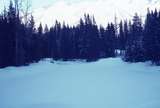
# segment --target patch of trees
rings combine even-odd
[[[144,25],[143,26],[142,21],[140,17],[136,14],[133,19],[133,23],[128,26],[127,34],[128,34],[126,43],[125,47],[125,51],[124,60],[130,62],[137,62],[152,61],[153,64],[160,65],[160,11],[158,12],[155,8],[155,11],[150,11],[148,8],[148,10]]]
[[[0,57],[0,67],[13,66],[17,66],[26,65],[33,62],[37,62],[44,58],[52,58],[55,60],[64,60],[81,59],[85,59],[88,61],[94,61],[100,58],[113,57],[115,56],[115,48],[114,44],[115,38],[115,31],[113,23],[108,24],[107,28],[102,27],[99,29],[93,16],[86,14],[85,13],[84,18],[81,18],[78,25],[72,27],[64,23],[62,24],[57,21],[55,23],[51,28],[48,28],[47,25],[43,28],[41,23],[36,29],[35,26],[35,22],[33,16],[29,16],[28,21],[24,21],[20,14],[19,10],[13,2],[11,1],[8,9],[4,10],[4,11],[0,16],[0,52],[1,50]]]
[[[52,58],[55,60],[63,60],[84,59],[88,61],[93,61],[97,60],[101,58],[114,57],[117,55],[116,51],[117,49],[121,51],[123,60],[129,62],[141,62],[149,60],[156,64],[160,64],[160,14],[157,10],[153,11],[148,11],[144,25],[141,19],[136,13],[132,21],[121,21],[119,25],[119,29],[117,31],[116,25],[112,23],[109,23],[106,28],[102,26],[97,26],[94,16],[90,16],[89,14],[85,14],[83,19],[82,17],[79,22],[76,26],[70,26],[64,23],[62,24],[56,20],[52,27],[48,28],[47,25],[43,28],[41,23],[36,29],[35,24],[34,17],[31,15],[24,20],[20,14],[20,11],[17,4],[11,1],[8,9],[5,9],[0,15],[0,67],[13,66],[17,66],[26,65],[30,63],[37,62],[44,58]]]

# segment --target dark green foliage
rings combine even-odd
[[[160,64],[160,15],[157,11],[157,10],[150,12],[148,9],[148,12],[145,23],[145,27],[144,34],[143,43],[145,51],[145,56],[146,60],[150,60],[154,63],[156,64]]]
[[[81,18],[78,25],[72,27],[63,23],[63,25],[56,20],[55,25],[50,28],[46,25],[44,29],[41,23],[36,30],[34,19],[32,15],[25,25],[19,13],[19,9],[16,7],[14,7],[12,2],[10,2],[10,5],[7,11],[6,8],[0,16],[0,67],[13,66],[17,66],[26,65],[33,62],[37,62],[44,58],[52,58],[55,60],[65,60],[84,59],[88,61],[95,61],[101,58],[114,57],[116,56],[115,50],[118,49],[121,51],[124,60],[128,62],[141,62],[149,60],[158,65],[160,64],[160,14],[157,10],[150,12],[149,10],[146,18],[144,26],[143,25],[141,19],[137,14],[133,17],[133,21],[128,23],[127,21],[123,22],[121,21],[119,25],[119,29],[116,31],[117,27],[113,23],[109,23],[106,28],[102,27],[103,26],[98,27],[95,20],[94,16],[90,16],[89,14],[85,14],[83,19]],[[115,32],[119,31],[118,34]]]
[[[127,40],[125,56],[125,61],[138,62],[144,61],[144,51],[142,43],[143,35],[143,29],[141,19],[136,13],[133,19],[133,23],[134,24],[130,25],[129,36]]]
[[[0,17],[0,50],[2,51],[0,54],[0,67],[25,65],[33,62],[37,62],[42,59],[45,58],[52,58],[56,60],[66,60],[81,59],[85,59],[89,61],[94,61],[102,57],[113,57],[115,56],[114,51],[114,45],[113,45],[115,33],[114,26],[113,24],[109,24],[106,30],[103,27],[104,31],[102,35],[101,32],[100,32],[96,24],[94,17],[90,17],[89,15],[84,14],[84,19],[80,19],[80,23],[76,26],[70,27],[69,25],[65,25],[65,22],[62,26],[58,21],[56,21],[54,26],[49,29],[48,29],[47,25],[44,30],[42,25],[41,23],[37,29],[35,28],[35,24],[33,16],[31,16],[28,22],[24,24],[20,18],[19,14],[19,10],[15,8],[11,1],[8,11],[4,11],[7,13],[3,13]]]

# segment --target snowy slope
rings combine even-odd
[[[37,25],[41,22],[44,24],[48,24],[49,26],[53,25],[56,19],[62,22],[65,21],[66,23],[73,24],[77,24],[78,22],[80,17],[83,17],[84,13],[94,14],[98,24],[106,25],[109,22],[114,21],[115,15],[117,16],[118,20],[122,19],[123,20],[127,19],[131,19],[133,15],[137,12],[142,16],[142,18],[146,15],[147,9],[148,8],[153,9],[158,8],[159,10],[160,2],[159,0],[70,0],[58,0],[54,2],[54,3],[44,7],[43,8],[35,9],[34,14],[37,24]],[[75,1],[77,2],[72,2]]]
[[[10,67],[0,70],[0,108],[160,108],[160,67],[151,66],[147,63],[129,64],[122,62],[120,58],[111,58],[109,59],[104,59],[97,62],[92,63],[76,62],[56,62],[53,64],[46,61],[42,61],[37,64],[33,64],[27,67],[18,67],[20,68]]]

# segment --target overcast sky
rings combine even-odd
[[[70,24],[74,24],[78,22],[80,17],[81,17],[85,14],[83,13],[88,13],[95,16],[96,19],[98,24],[106,25],[107,21],[112,21],[113,23],[115,15],[120,19],[127,19],[132,18],[135,12],[138,12],[142,17],[145,16],[148,7],[151,9],[159,8],[160,10],[160,0],[30,0],[31,5],[32,3],[32,8],[33,14],[37,23],[43,22],[41,23],[52,25],[56,19],[63,22],[64,21]],[[4,3],[4,1],[6,5],[10,0],[0,0],[0,7],[2,8]],[[151,2],[148,1],[153,1]],[[22,0],[24,1],[26,0]]]
[[[32,5],[33,10],[34,9],[48,6],[49,5],[51,5],[57,2],[61,1],[65,1],[69,3],[73,3],[83,1],[96,1],[94,0],[28,0]],[[5,5],[3,4],[7,5],[8,4],[10,0],[0,0],[0,8],[3,9],[1,8]],[[26,1],[26,0],[22,0],[25,1]]]
[[[45,7],[49,5],[52,5],[57,2],[64,1],[70,3],[74,3],[86,1],[97,1],[95,0],[30,0],[32,3],[32,5],[34,8]]]
[[[32,5],[33,10],[34,9],[42,7],[45,7],[53,4],[60,1],[64,1],[70,3],[74,3],[88,1],[92,2],[93,1],[100,1],[98,0],[29,0]],[[11,0],[0,0],[0,3],[1,9],[5,3],[5,5]],[[145,0],[148,1],[160,1],[158,0]],[[115,2],[118,0],[111,0]],[[130,0],[130,2],[134,1],[135,0]],[[122,2],[125,0],[121,0]],[[24,1],[26,0],[22,0]],[[107,1],[109,0],[105,0]],[[138,0],[140,1],[142,0]]]
[[[32,2],[34,1],[33,5],[34,5],[34,7],[43,7],[36,10],[34,14],[35,18],[38,21],[36,22],[41,22],[49,24],[53,25],[52,24],[55,22],[53,21],[57,19],[60,21],[64,21],[70,24],[74,24],[78,22],[80,17],[83,17],[84,13],[88,13],[95,16],[96,20],[98,24],[106,25],[107,22],[114,21],[115,15],[119,18],[117,19],[130,19],[135,13],[136,12],[143,17],[146,13],[147,12],[147,8],[153,9],[158,8],[160,7],[160,2],[157,2],[157,0],[152,0],[152,2],[149,2],[149,0],[48,0],[48,3],[43,3],[44,1],[42,0],[33,0]],[[36,4],[36,1],[40,3],[42,5],[35,5],[34,4]]]

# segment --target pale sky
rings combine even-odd
[[[64,1],[70,3],[76,3],[86,1],[97,1],[95,0],[30,0],[32,3],[32,5],[34,8],[45,7],[49,5],[52,5],[57,2]]]
[[[69,24],[77,24],[79,20],[80,17],[83,17],[84,13],[88,13],[95,16],[95,18],[97,22],[97,24],[106,25],[107,25],[108,22],[114,21],[115,15],[117,16],[119,20],[131,19],[135,13],[136,12],[143,17],[146,15],[147,9],[148,8],[153,9],[158,8],[159,10],[160,5],[160,1],[158,0],[152,0],[152,2],[149,2],[149,0],[49,0],[50,2],[54,2],[48,5],[44,5],[46,6],[42,8],[40,8],[34,11],[34,15],[37,22],[48,23],[46,24],[52,25],[56,19],[57,19],[62,22],[64,21]]]
[[[93,0],[28,0],[32,5],[33,10],[34,9],[48,6],[60,1],[66,1],[71,3],[75,2],[88,1],[95,1]],[[3,4],[7,5],[8,4],[10,0],[0,0],[0,9],[3,9],[1,8],[5,5]],[[22,0],[25,1],[26,1],[26,0]]]
[[[109,22],[111,21],[113,22],[116,14],[119,20],[130,19],[131,19],[135,12],[136,12],[143,17],[146,13],[147,12],[147,8],[153,9],[157,8],[160,9],[160,0],[30,0],[30,1],[32,5],[32,11],[34,16],[37,23],[38,25],[41,21],[43,25],[44,24],[53,25],[55,20],[57,19],[62,22],[64,21],[69,24],[77,24],[79,20],[80,17],[83,17],[84,13],[88,13],[95,16],[97,23],[98,24],[105,25]],[[0,5],[1,9],[4,2],[6,3],[10,1],[11,0],[0,0]],[[148,2],[151,1],[153,2]],[[22,0],[24,1],[26,0]]]

